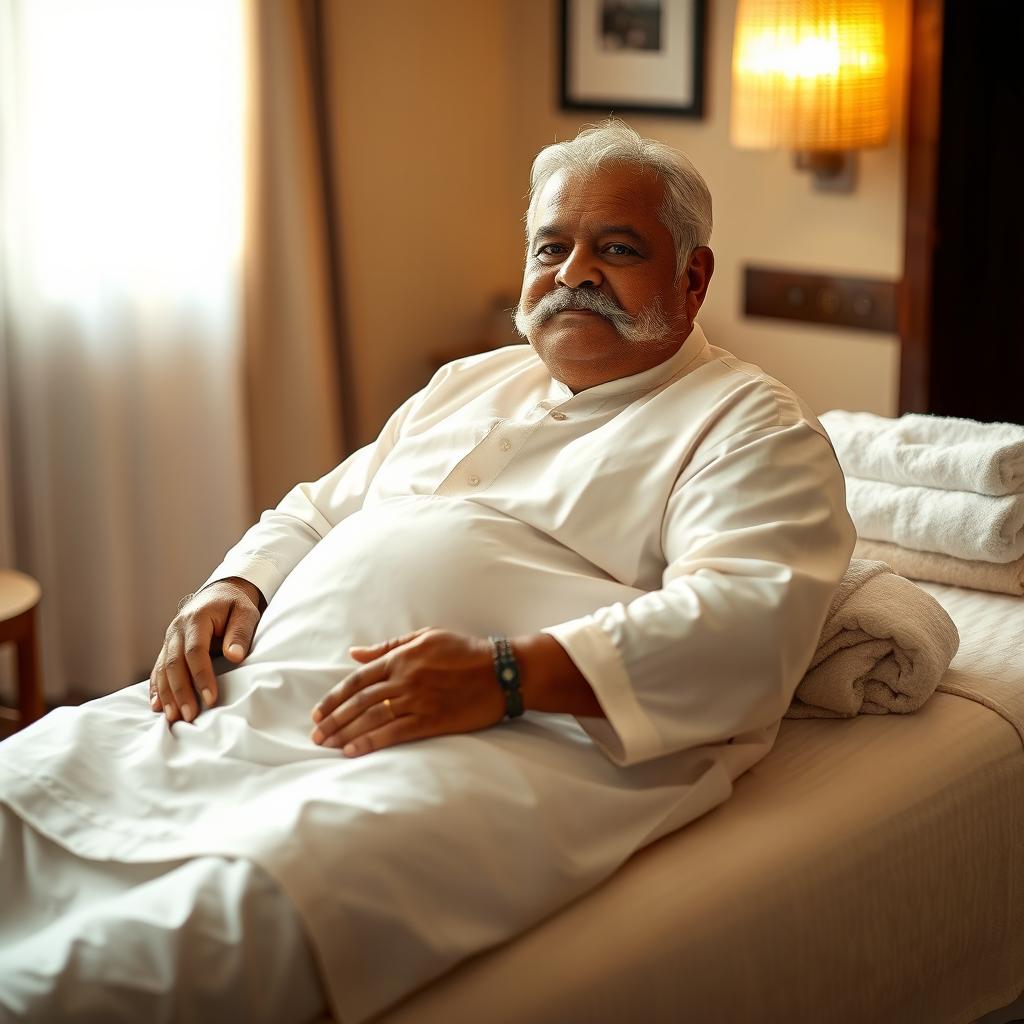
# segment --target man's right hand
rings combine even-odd
[[[211,650],[215,640],[220,640],[224,656],[237,664],[248,654],[254,632],[260,617],[264,598],[256,585],[237,577],[232,577],[211,584],[187,599],[168,628],[163,646],[155,662],[150,679],[150,700],[152,711],[166,714],[169,725],[180,718],[192,722],[203,706],[215,705],[218,694],[216,677],[212,668]]]

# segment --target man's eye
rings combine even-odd
[[[606,250],[609,254],[619,256],[632,255],[636,255],[636,250],[629,246],[623,243],[613,243],[606,247]]]
[[[566,251],[563,245],[556,243],[547,243],[539,248],[535,254],[536,257],[547,256],[555,256],[563,254]]]

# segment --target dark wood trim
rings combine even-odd
[[[0,623],[0,644],[13,643],[16,649],[18,700],[18,728],[29,725],[44,714],[41,673],[36,632],[37,628],[37,606],[33,605],[21,613]]]
[[[336,357],[343,448],[345,456],[354,449],[357,430],[353,368],[346,335],[342,292],[343,272],[340,240],[338,234],[338,207],[330,105],[326,37],[326,14],[324,0],[307,0],[303,11],[319,173],[325,237],[330,325]]]
[[[907,102],[907,156],[904,275],[901,292],[900,311],[901,363],[900,369],[899,412],[929,412],[931,400],[932,292],[936,235],[935,224],[941,108],[943,0],[913,0],[912,11],[909,86]]]
[[[782,268],[744,266],[743,311],[746,316],[759,316],[822,324],[835,327],[882,332],[890,335],[897,331],[898,285],[895,281]]]

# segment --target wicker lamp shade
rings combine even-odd
[[[887,71],[881,3],[870,0],[739,0],[734,42],[731,138],[734,145],[744,148],[783,148],[805,151],[844,151],[885,144],[889,130]]]

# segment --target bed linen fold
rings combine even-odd
[[[994,711],[1013,726],[1024,746],[1024,606],[1019,598],[1003,595],[979,593],[957,587],[921,581],[920,586],[943,606],[957,625],[961,636],[960,649],[936,690],[976,701]]]

